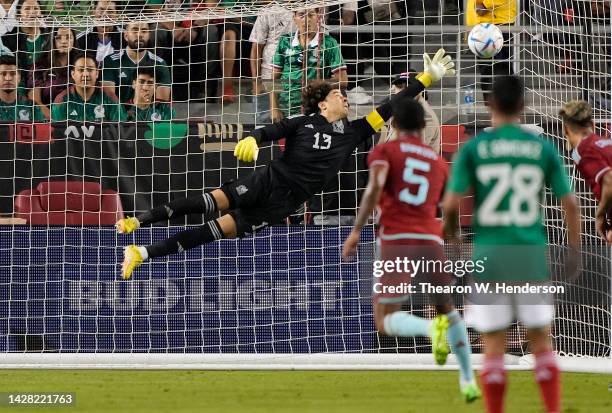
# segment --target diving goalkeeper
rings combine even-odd
[[[121,276],[128,280],[134,271],[144,260],[176,253],[224,238],[243,237],[269,225],[280,223],[315,194],[321,191],[330,180],[337,176],[340,167],[360,143],[377,132],[392,115],[392,108],[404,99],[415,97],[427,87],[444,77],[454,75],[454,63],[442,48],[432,58],[424,54],[424,72],[417,76],[418,80],[365,117],[352,121],[347,120],[349,106],[347,100],[338,89],[323,81],[315,81],[305,88],[302,98],[305,115],[283,120],[277,123],[253,131],[251,135],[237,143],[234,154],[240,161],[251,162],[257,157],[259,143],[286,138],[285,151],[279,159],[272,160],[266,167],[254,171],[250,176],[226,183],[219,188],[194,198],[183,198],[162,205],[140,215],[119,220],[116,224],[119,233],[130,233],[142,226],[192,213],[199,213],[207,216],[224,211],[230,212],[195,228],[182,231],[163,241],[145,247],[132,245],[125,248]]]

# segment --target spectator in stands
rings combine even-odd
[[[492,23],[502,26],[514,25],[517,17],[517,4],[516,0],[468,0],[466,14],[466,24],[469,26],[474,26],[481,23]],[[481,86],[485,103],[488,103],[489,95],[495,77],[503,75],[509,75],[513,74],[512,61],[512,47],[510,44],[510,34],[504,31],[504,39],[505,45],[496,57],[492,59],[478,59],[477,67],[481,75]]]
[[[219,53],[222,65],[222,99],[223,103],[233,103],[236,99],[234,88],[234,77],[235,63],[240,52],[241,40],[248,39],[253,25],[252,18],[241,19],[237,18],[232,19],[225,19],[216,23],[217,30],[221,39],[219,47]],[[232,8],[237,2],[237,0],[218,0],[218,6],[225,8]],[[210,7],[216,7],[215,0],[206,0]]]
[[[50,116],[50,111],[49,107],[56,97],[68,87],[70,74],[70,55],[74,48],[75,38],[75,34],[72,29],[65,27],[59,27],[54,30],[51,35],[52,40],[48,42],[48,48],[41,58],[36,71],[29,72],[28,87],[32,88],[32,98],[42,109],[49,118]]]
[[[358,78],[363,75],[368,62],[372,62],[375,73],[388,80],[394,73],[404,73],[407,69],[406,63],[408,51],[408,38],[394,33],[348,33],[342,34],[342,52],[347,61],[347,68],[350,90],[346,91],[350,104],[368,104],[372,102],[372,96],[362,87],[363,81]],[[346,25],[406,25],[406,22],[397,9],[396,2],[392,0],[370,0],[366,1],[354,1],[342,4],[341,22]]]
[[[115,1],[107,0],[98,0],[94,12],[94,19],[99,22],[109,22],[107,23],[101,23],[96,27],[91,27],[77,35],[77,48],[88,53],[95,53],[96,60],[101,63],[107,57],[121,49],[121,34],[120,29],[112,22],[116,22],[118,17],[117,7]]]
[[[137,69],[136,76],[133,81],[132,86],[134,93],[133,99],[127,102],[125,106],[129,121],[149,121],[172,120],[175,116],[174,110],[168,102],[159,102],[155,100],[155,91],[156,87],[155,74],[155,70],[150,67],[141,67]]]
[[[156,33],[156,52],[172,67],[173,85],[173,95],[186,95],[191,100],[204,98],[208,96],[212,96],[216,93],[215,86],[212,81],[218,73],[218,60],[219,40],[216,26],[211,24],[206,20],[185,20],[181,22],[171,21],[159,23]],[[180,0],[148,0],[147,4],[151,11],[172,11],[180,8],[182,4]]]
[[[291,116],[301,113],[301,88],[309,79],[334,79],[340,88],[346,88],[347,78],[346,66],[341,54],[340,47],[335,39],[320,30],[321,20],[321,13],[319,9],[308,9],[294,12],[293,19],[297,29],[294,33],[285,34],[279,39],[279,43],[272,62],[273,74],[273,79],[279,79],[270,95],[271,120],[276,122],[287,116]],[[281,92],[277,95],[276,91],[279,83]]]
[[[16,60],[14,56],[4,55],[0,57],[0,121],[9,122],[22,122],[45,121],[48,119],[39,107],[26,97],[19,85],[21,80],[21,75],[18,69]]]
[[[253,95],[256,118],[257,123],[266,123],[271,121],[270,117],[269,94],[266,90],[271,88],[272,72],[272,61],[281,35],[290,33],[296,30],[293,20],[293,13],[280,5],[275,5],[267,9],[265,13],[258,16],[250,36],[251,48],[250,58],[251,72],[253,80]]]
[[[5,34],[13,31],[17,24],[17,5],[20,0],[0,0],[0,37],[5,35]]]
[[[127,44],[126,48],[118,51],[105,59],[103,63],[103,80],[102,85],[107,94],[115,94],[123,103],[133,98],[132,82],[136,77],[136,68],[141,67],[149,67],[154,68],[156,75],[156,97],[160,100],[171,101],[171,77],[169,68],[163,59],[149,50],[151,34],[149,23],[135,21],[127,24],[125,28],[124,39]]]
[[[62,93],[56,97],[51,109],[51,118],[53,122],[57,122],[69,120],[76,121],[106,122],[111,121],[127,121],[127,115],[124,109],[115,96],[108,94],[98,86],[99,69],[94,55],[80,53],[73,56],[74,63],[71,68],[71,77],[74,84]]]
[[[441,137],[441,127],[439,119],[432,107],[428,103],[423,92],[415,97],[415,98],[424,109],[426,122],[426,127],[424,128],[422,137],[424,143],[430,146],[436,153],[440,153]],[[419,81],[416,78],[417,72],[412,71],[399,74],[393,79],[391,89],[391,94],[395,94],[406,88],[410,83]],[[390,125],[385,141],[395,140],[396,136],[396,130]]]
[[[8,48],[16,55],[19,68],[25,71],[36,70],[34,65],[38,60],[47,48],[47,43],[49,39],[48,30],[41,26],[41,19],[42,15],[38,0],[19,0],[17,7],[17,16],[24,23],[15,27],[11,32],[4,35],[2,39],[3,44]],[[24,80],[28,76],[21,76]]]

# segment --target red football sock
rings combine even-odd
[[[554,355],[551,350],[535,354],[535,379],[540,389],[540,393],[545,405],[546,413],[559,413],[561,410],[560,387],[560,371]]]
[[[485,358],[483,368],[480,374],[482,387],[484,392],[484,399],[487,413],[503,413],[504,409],[504,399],[507,380],[506,371],[504,367],[504,360],[503,355],[486,355]]]

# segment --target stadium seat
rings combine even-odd
[[[123,212],[120,197],[114,190],[104,189],[96,182],[69,181],[52,181],[39,183],[36,188],[24,190],[16,195],[14,205],[15,217],[26,219],[28,223],[35,225],[112,225],[119,219],[123,217]]]
[[[471,137],[466,133],[466,129],[464,125],[441,125],[441,151],[443,156],[447,161],[451,161],[452,157],[458,150],[460,146]]]

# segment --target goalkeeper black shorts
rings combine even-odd
[[[282,223],[284,219],[303,206],[303,201],[296,197],[289,186],[282,178],[276,177],[270,167],[265,167],[256,170],[247,177],[236,179],[221,185],[221,190],[225,193],[230,202],[230,214],[235,219],[237,228],[237,236],[240,237],[253,233],[270,225]]]

